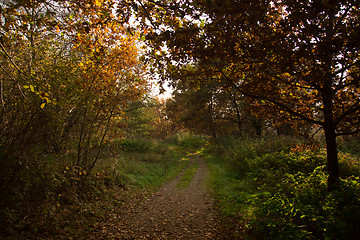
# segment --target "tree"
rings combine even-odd
[[[167,103],[172,100],[170,99],[161,99],[157,98],[153,100],[154,104],[152,109],[152,113],[154,117],[153,121],[149,124],[152,126],[151,137],[159,139],[164,139],[172,134],[176,133],[178,129],[176,125],[171,120],[167,114],[166,109]]]
[[[199,134],[206,134],[215,138],[219,135],[228,134],[239,134],[253,135],[251,134],[261,135],[261,127],[255,124],[262,122],[248,111],[249,105],[243,99],[242,95],[237,94],[231,87],[225,88],[221,82],[215,81],[203,81],[205,80],[196,81],[194,76],[186,81],[178,82],[175,87],[171,98],[167,103],[167,113],[170,119],[190,131]],[[203,76],[197,76],[198,79]]]
[[[185,89],[182,91],[173,93],[173,98],[167,101],[166,107],[166,111],[169,118],[179,126],[197,134],[207,134],[215,138],[219,132],[219,129],[216,128],[215,115],[215,105],[212,93],[209,91],[189,89]]]
[[[77,152],[77,159],[71,163],[78,174],[89,175],[98,159],[101,145],[107,137],[114,118],[123,118],[128,103],[141,98],[148,89],[147,78],[144,77],[144,65],[140,59],[140,51],[138,43],[139,32],[128,32],[128,17],[126,12],[120,12],[115,16],[115,6],[120,7],[122,3],[111,1],[94,0],[72,1],[43,0],[21,1],[0,1],[1,36],[0,43],[0,94],[1,98],[0,115],[0,168],[1,196],[8,198],[25,191],[28,174],[44,165],[43,154],[63,153],[68,150]],[[6,205],[7,199],[1,203]],[[16,191],[16,186],[22,190]]]
[[[307,122],[321,126],[325,134],[327,150],[327,164],[329,173],[328,188],[335,186],[339,178],[336,136],[360,132],[359,70],[360,24],[359,25],[360,3],[354,0],[326,1],[319,0],[311,1],[302,0],[298,1],[279,0],[275,1],[203,1],[174,1],[170,3],[163,1],[146,1],[140,5],[143,9],[143,16],[150,19],[153,30],[148,33],[148,43],[152,46],[148,56],[158,68],[163,80],[178,81],[186,76],[183,65],[196,63],[200,68],[196,74],[213,75],[226,86],[231,86],[248,98],[260,100],[263,106],[282,113],[283,118]]]
[[[107,15],[112,9],[111,5],[100,12],[98,8],[94,7],[83,13],[78,13],[74,20],[86,21],[86,27],[78,31],[73,48],[78,54],[79,58],[78,67],[80,70],[80,78],[76,81],[81,87],[78,94],[79,100],[74,107],[80,115],[78,134],[78,159],[76,165],[88,172],[93,168],[99,156],[99,152],[92,156],[91,151],[92,147],[91,142],[97,141],[96,145],[101,145],[108,133],[109,128],[114,117],[125,118],[127,105],[133,101],[140,99],[147,90],[147,83],[144,76],[143,65],[140,61],[138,53],[137,43],[138,35],[128,33],[124,25],[119,24],[115,19],[107,19]]]
[[[124,123],[127,127],[122,131],[123,135],[127,138],[145,138],[164,139],[171,134],[176,132],[176,127],[170,120],[165,110],[166,100],[151,97],[147,96],[146,98],[130,103],[126,111],[126,119],[124,119]]]

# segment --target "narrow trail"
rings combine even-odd
[[[103,239],[197,239],[216,239],[216,226],[217,226],[213,202],[207,188],[207,180],[210,173],[203,159],[195,155],[190,157],[192,160],[191,164],[199,164],[197,172],[188,187],[181,189],[177,189],[177,184],[182,174],[175,179],[165,184],[156,192],[140,205],[135,206],[128,211],[125,216],[119,216],[117,225],[110,235],[100,237]],[[107,229],[104,233],[108,232]]]

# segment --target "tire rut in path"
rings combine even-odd
[[[207,190],[207,180],[209,171],[203,159],[193,155],[193,163],[197,162],[199,166],[197,171],[189,186],[183,189],[177,189],[177,183],[180,179],[181,175],[166,184],[141,205],[128,214],[130,215],[120,220],[119,225],[120,235],[122,239],[215,239],[215,228],[216,224],[215,217],[215,213],[211,197]]]

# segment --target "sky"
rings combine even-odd
[[[171,98],[172,89],[166,84],[163,86],[165,90],[161,95],[160,92],[158,84],[154,81],[152,83],[151,95],[160,99],[166,99]]]

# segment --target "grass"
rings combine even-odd
[[[198,163],[193,163],[187,168],[186,169],[183,174],[181,178],[177,184],[177,188],[181,189],[185,188],[190,185],[191,182],[193,178],[197,172],[199,165]]]
[[[135,199],[143,199],[165,182],[176,177],[190,162],[187,149],[181,146],[159,142],[140,140],[118,140],[106,144],[96,166],[85,182],[78,183],[76,169],[71,166],[75,162],[73,154],[58,156],[48,156],[48,161],[42,161],[42,165],[35,166],[33,175],[26,176],[29,193],[19,191],[24,197],[17,199],[12,206],[0,211],[1,218],[0,238],[9,239],[24,239],[30,236],[42,238],[58,236],[60,238],[77,238],[91,233],[94,222],[104,219],[114,210]],[[37,196],[36,191],[40,191],[42,198],[32,198],[35,200],[30,202],[26,196]]]
[[[0,238],[8,239],[45,238],[83,238],[90,235],[95,222],[112,215],[113,211],[136,199],[140,201],[166,181],[173,179],[186,168],[179,182],[179,189],[188,186],[196,173],[199,164],[192,164],[190,159],[195,155],[201,154],[206,160],[211,172],[211,183],[216,202],[224,218],[223,226],[231,232],[234,239],[349,239],[360,234],[360,167],[359,154],[356,150],[357,141],[342,144],[339,153],[341,180],[338,191],[328,192],[326,187],[325,150],[318,146],[308,145],[295,138],[281,138],[245,139],[230,137],[218,139],[216,143],[209,145],[205,137],[181,133],[163,142],[139,140],[119,140],[104,144],[101,158],[86,182],[81,183],[76,180],[75,169],[70,165],[75,162],[73,153],[58,156],[50,155],[43,159],[35,160],[26,173],[21,172],[16,180],[20,183],[6,199],[12,203],[0,210]]]
[[[178,160],[177,164],[172,166],[172,168],[168,170],[166,181],[171,180],[173,179],[180,174],[182,170],[188,167],[190,163],[190,159],[187,152],[182,148],[177,147],[173,147],[172,150],[173,150],[172,155],[173,158]]]
[[[360,169],[358,157],[343,153],[339,154],[342,176],[339,190],[332,192],[327,192],[327,174],[325,168],[325,154],[323,149],[298,145],[298,139],[231,139],[221,140],[216,144],[209,147],[205,156],[211,172],[211,183],[217,203],[225,219],[224,226],[231,229],[233,239],[333,239],[349,239],[360,232],[359,215],[360,211]]]
[[[184,168],[188,166],[190,160],[188,156],[187,150],[182,147],[161,143],[157,143],[151,146],[147,143],[138,140],[133,142],[127,141],[120,144],[122,151],[114,157],[105,159],[99,163],[95,170],[97,175],[101,178],[102,176],[107,181],[113,184],[118,184],[122,186],[133,186],[143,188],[157,188],[163,183],[176,177]],[[128,147],[123,148],[124,144]]]

